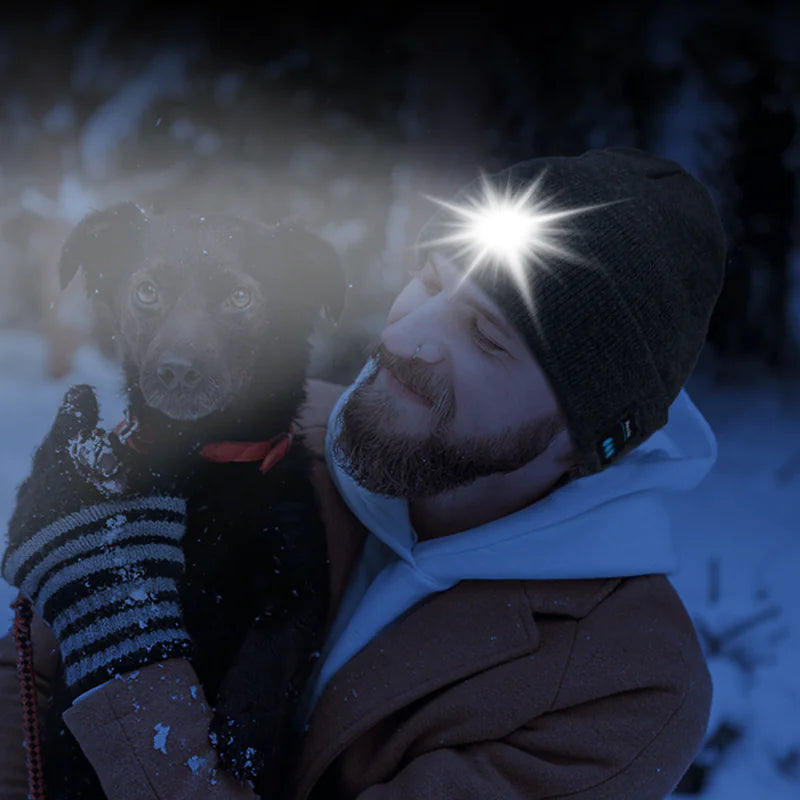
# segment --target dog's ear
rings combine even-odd
[[[321,237],[310,232],[300,224],[292,224],[284,227],[280,234],[287,237],[292,268],[296,270],[297,280],[309,294],[312,303],[323,310],[327,318],[334,323],[339,320],[344,307],[346,290],[346,280],[343,264],[335,248]]]
[[[135,203],[128,201],[110,207],[106,209],[92,212],[83,218],[69,236],[62,250],[59,265],[59,276],[62,290],[73,279],[79,268],[85,270],[88,290],[97,289],[104,275],[111,276],[122,260],[131,256],[133,248],[147,222],[147,215]]]

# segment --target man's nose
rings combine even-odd
[[[384,347],[393,354],[403,359],[415,359],[432,364],[441,361],[445,356],[446,350],[445,339],[446,315],[442,309],[435,310],[435,303],[430,303],[427,309],[421,307],[386,325],[380,336],[380,340]]]

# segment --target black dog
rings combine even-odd
[[[173,213],[149,216],[131,202],[88,215],[71,234],[61,256],[60,271],[63,286],[82,268],[90,295],[109,308],[118,326],[130,420],[119,432],[142,469],[171,477],[172,485],[188,499],[188,530],[183,544],[187,565],[181,591],[186,627],[196,647],[193,663],[215,713],[210,735],[224,766],[241,778],[248,778],[264,796],[279,796],[287,750],[291,746],[290,719],[316,654],[327,613],[327,573],[324,537],[308,475],[308,453],[290,430],[304,397],[304,382],[309,356],[309,338],[321,306],[334,315],[340,312],[344,294],[343,272],[334,249],[317,237],[291,224],[268,226],[218,214],[205,216]],[[63,706],[56,692],[50,715],[46,764],[52,797],[99,798],[104,796],[95,776],[61,721]],[[256,462],[228,461],[247,454]]]

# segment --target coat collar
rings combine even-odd
[[[311,717],[297,768],[296,799],[305,798],[333,759],[380,720],[437,689],[539,648],[539,633],[533,614],[545,614],[581,618],[617,585],[618,579],[606,580],[534,581],[464,581],[423,601],[355,655],[332,679],[324,690]]]

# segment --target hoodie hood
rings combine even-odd
[[[351,387],[342,394],[329,417],[326,441],[326,458],[334,483],[349,508],[370,532],[321,656],[310,701],[312,707],[330,677],[374,637],[431,593],[446,590],[464,579],[572,579],[603,578],[674,572],[678,564],[670,533],[669,517],[663,499],[664,493],[691,490],[707,475],[716,460],[717,448],[714,432],[683,389],[670,408],[668,424],[606,470],[567,483],[526,508],[483,525],[436,539],[418,541],[410,521],[407,500],[372,494],[356,482],[334,456],[333,443],[340,424],[339,412],[355,387],[369,373],[369,362]]]
[[[492,522],[445,537],[418,542],[410,522],[407,500],[373,494],[357,483],[334,457],[332,443],[338,430],[340,410],[367,369],[340,398],[330,415],[326,443],[326,459],[335,483],[346,504],[367,529],[403,561],[433,579],[542,579],[616,577],[674,571],[678,568],[662,494],[666,492],[685,491],[697,486],[714,464],[717,454],[716,440],[710,426],[683,389],[669,409],[669,422],[632,452],[604,471],[571,481],[530,506]]]

